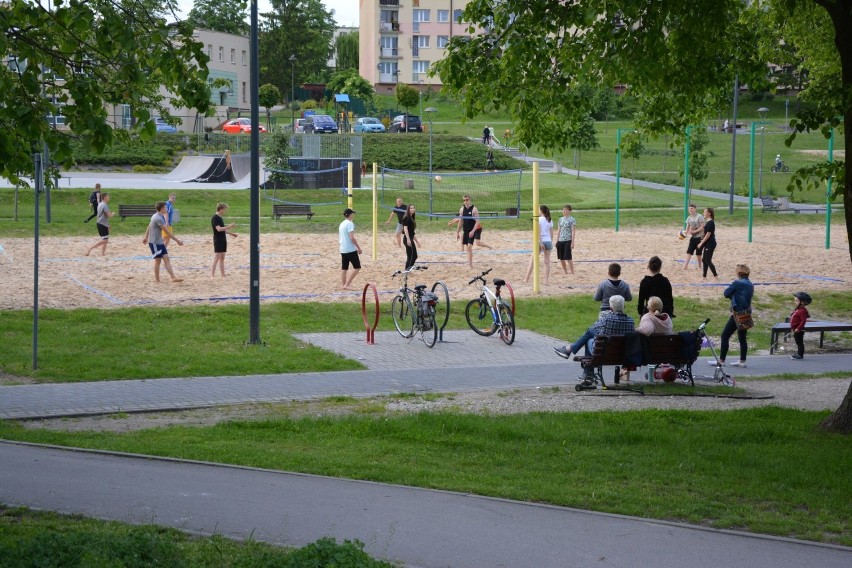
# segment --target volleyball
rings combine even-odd
[[[678,237],[680,240],[684,240],[686,237],[686,235],[684,231],[682,230],[678,232]]]
[[[437,183],[441,183],[442,179],[443,178],[439,175],[435,175],[437,176],[434,176],[434,181]]]

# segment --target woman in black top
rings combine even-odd
[[[706,208],[704,211],[705,224],[704,229],[704,236],[699,246],[703,251],[703,277],[706,278],[708,269],[709,268],[713,274],[714,278],[718,278],[716,268],[712,261],[714,251],[716,247],[717,243],[715,236],[715,221],[713,208]]]
[[[647,267],[651,274],[644,277],[640,284],[638,302],[638,310],[640,317],[648,312],[647,303],[650,298],[655,296],[661,299],[663,306],[662,312],[674,318],[673,299],[673,294],[671,285],[669,280],[664,276],[660,272],[662,265],[662,261],[658,256],[654,256],[649,259]]]
[[[416,247],[420,244],[415,235],[416,223],[415,206],[410,204],[402,220],[403,232],[403,243],[406,249],[406,258],[405,269],[407,270],[415,264],[418,255]]]

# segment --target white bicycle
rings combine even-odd
[[[488,269],[478,276],[473,278],[468,284],[469,285],[481,280],[483,286],[480,296],[467,304],[465,311],[466,320],[473,331],[482,336],[491,336],[497,332],[505,344],[510,345],[514,342],[515,336],[514,309],[501,298],[501,287],[508,286],[504,280],[495,278],[492,282],[496,288],[496,293],[490,290],[484,277],[493,269]]]

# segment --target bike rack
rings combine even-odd
[[[362,318],[366,329],[367,335],[366,343],[371,345],[375,343],[375,330],[379,321],[380,308],[379,307],[379,300],[376,287],[374,283],[368,282],[364,287],[362,294]],[[372,328],[368,322],[366,304],[367,292],[370,288],[372,289],[375,302],[375,317],[372,326]]]
[[[438,341],[443,342],[443,331],[447,324],[449,319],[450,307],[450,302],[448,289],[445,283],[439,280],[434,283],[431,288],[433,294],[439,286],[443,289],[443,293],[446,304],[446,308],[444,320],[439,326],[438,331]],[[439,325],[437,321],[435,325]]]
[[[510,298],[510,302],[513,316],[516,316],[517,312],[516,311],[516,307],[515,298],[512,286],[506,281],[505,287],[509,292]]]

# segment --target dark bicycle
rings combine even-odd
[[[392,277],[403,274],[403,282],[398,295],[392,299],[392,316],[396,329],[403,338],[412,338],[416,332],[420,332],[421,338],[428,347],[433,347],[437,341],[438,329],[436,322],[436,309],[439,299],[436,294],[426,291],[427,286],[421,284],[415,285],[413,289],[409,288],[407,282],[410,273],[417,270],[425,270],[429,267],[414,266],[407,270],[393,272]]]

